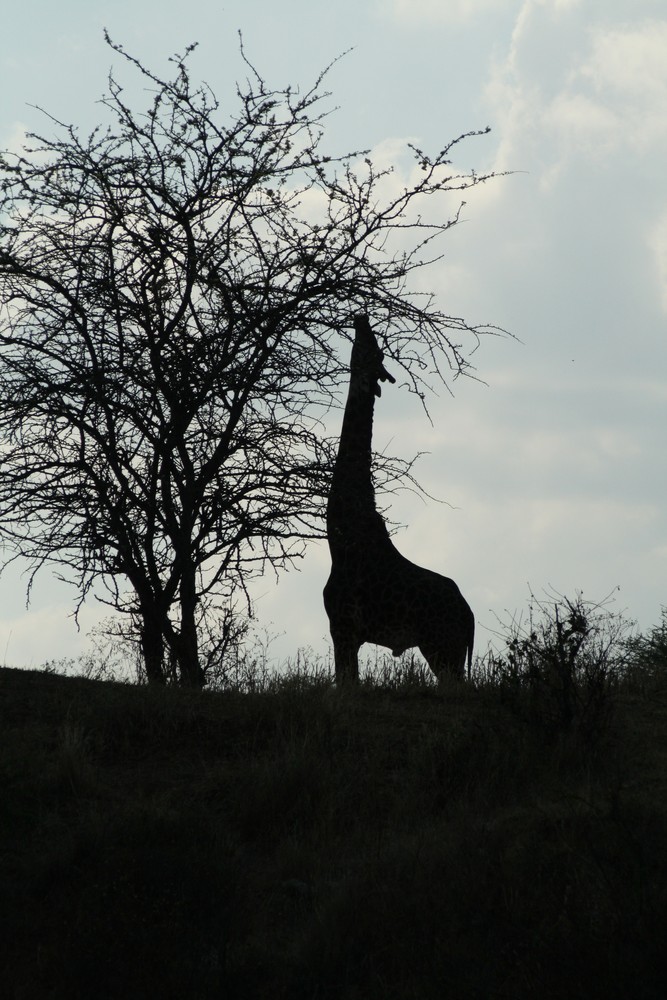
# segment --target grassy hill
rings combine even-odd
[[[596,727],[554,726],[533,702],[512,698],[502,686],[362,688],[352,694],[298,678],[255,694],[161,690],[6,669],[0,671],[0,979],[3,996],[13,1000],[39,998],[344,998],[348,1000],[456,998],[663,998],[667,984],[667,682],[662,675],[616,687]]]

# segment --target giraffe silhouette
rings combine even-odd
[[[371,472],[371,445],[375,398],[381,395],[380,382],[396,382],[383,365],[383,356],[366,315],[354,317],[355,334],[350,363],[350,382],[338,450],[327,504],[327,533],[333,567],[323,593],[334,649],[336,680],[338,684],[358,681],[358,650],[365,641],[389,647],[395,656],[417,646],[438,679],[447,673],[463,679],[466,660],[470,669],[474,636],[474,615],[454,581],[413,563],[398,552],[390,538],[384,520],[376,508]]]

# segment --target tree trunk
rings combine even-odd
[[[159,617],[154,608],[150,608],[142,604],[141,638],[141,645],[146,673],[149,684],[159,684],[164,685],[166,681],[164,666],[164,640]]]
[[[198,641],[195,614],[197,599],[196,584],[194,568],[189,567],[183,574],[180,585],[181,625],[177,640],[176,654],[180,685],[189,687],[200,688],[204,685],[204,673],[199,662]]]

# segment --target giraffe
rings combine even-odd
[[[447,673],[463,679],[466,659],[470,671],[474,634],[474,615],[453,580],[412,563],[397,550],[390,538],[385,522],[376,508],[371,472],[371,445],[375,397],[381,395],[380,382],[396,382],[383,366],[383,356],[366,315],[354,317],[355,334],[350,363],[350,380],[338,451],[327,504],[327,533],[333,567],[323,593],[334,649],[336,681],[339,685],[358,680],[358,650],[365,641],[389,647],[395,656],[416,645],[439,680]]]

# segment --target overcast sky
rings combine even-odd
[[[247,54],[270,84],[308,86],[331,59],[351,48],[326,79],[336,111],[328,121],[326,143],[335,152],[369,147],[380,161],[394,160],[399,180],[409,168],[404,147],[409,140],[433,152],[464,131],[491,126],[490,136],[469,141],[458,153],[459,167],[515,172],[469,194],[462,224],[446,236],[444,261],[421,276],[444,310],[474,323],[497,323],[519,339],[485,339],[473,358],[481,383],[462,379],[430,403],[432,425],[401,386],[388,387],[376,406],[375,445],[405,457],[424,451],[416,471],[424,487],[448,506],[404,494],[392,505],[393,518],[407,525],[394,539],[405,556],[456,579],[476,614],[480,653],[502,618],[527,606],[530,586],[538,596],[546,587],[600,601],[616,588],[615,606],[647,628],[657,622],[667,595],[667,19],[664,0],[339,0],[325,4],[309,0],[113,0],[29,0],[3,9],[0,43],[0,147],[16,146],[24,129],[46,128],[32,105],[40,105],[60,119],[91,126],[112,64],[123,83],[130,72],[103,43],[103,28],[152,69],[165,74],[168,56],[200,42],[190,67],[233,109],[233,80],[246,74],[238,56],[237,31],[242,30]],[[74,594],[43,575],[27,612],[20,574],[15,569],[0,581],[0,661],[21,667],[83,652],[90,644],[86,632],[103,613],[96,605],[84,611],[80,634],[69,617]],[[313,545],[298,571],[256,585],[258,619],[276,639],[272,651],[281,658],[308,644],[323,651],[329,630],[320,595],[330,567],[327,545]]]

